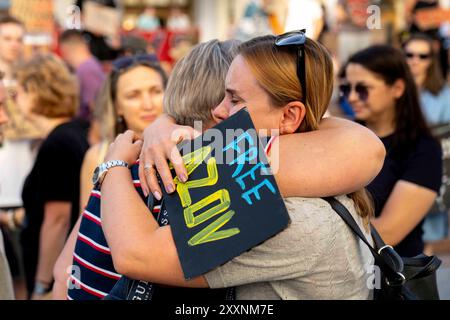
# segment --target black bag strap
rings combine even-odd
[[[403,262],[401,258],[392,248],[393,247],[386,246],[381,237],[373,226],[371,224],[371,231],[374,242],[380,251],[376,251],[366,238],[353,217],[346,207],[333,197],[324,197],[322,199],[328,202],[333,210],[339,215],[350,228],[369,248],[375,260],[375,264],[380,268],[384,275],[392,285],[404,283],[405,277],[401,273],[403,270]]]

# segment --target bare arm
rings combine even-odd
[[[322,120],[320,130],[298,134],[284,135],[277,139],[271,149],[270,161],[273,169],[280,168],[274,175],[283,197],[297,196],[312,197],[320,197],[351,193],[364,187],[377,176],[383,165],[385,154],[385,149],[380,139],[370,130],[353,122],[337,118],[327,118]]]
[[[133,185],[130,171],[123,167],[113,167],[107,174],[102,185],[102,200],[101,204],[102,218],[102,226],[110,248],[115,268],[120,273],[135,279],[147,280],[152,282],[176,286],[201,287],[207,287],[207,282],[202,276],[188,281],[184,280],[183,274],[176,249],[169,226],[160,227],[141,200]],[[132,144],[132,136],[129,131],[124,135],[120,135],[111,147],[106,160],[123,160],[129,163],[133,163],[139,152],[141,146],[137,144]],[[123,155],[126,150],[134,149],[135,159]]]
[[[68,279],[72,273],[68,272],[68,267],[72,265],[73,259],[73,255],[75,248],[77,238],[81,221],[81,215],[77,221],[68,238],[63,249],[56,262],[53,271],[53,276],[55,280],[53,287],[53,292],[52,296],[53,300],[66,300],[68,287],[67,287]]]
[[[435,191],[407,181],[400,180],[396,184],[385,205],[379,217],[372,220],[374,226],[387,244],[394,246],[401,242],[417,225],[424,217],[431,207],[437,195]]]
[[[53,276],[55,281],[53,287],[52,296],[53,300],[65,300],[67,296],[67,282],[71,272],[67,272],[69,266],[72,265],[73,254],[75,247],[81,221],[81,214],[87,204],[92,188],[92,175],[95,168],[98,164],[100,148],[100,144],[97,144],[88,149],[85,155],[80,173],[80,215],[69,236],[60,255],[57,260],[53,269]]]
[[[279,158],[279,170],[275,175],[278,185],[283,196],[293,196],[318,197],[349,193],[355,191],[368,184],[380,171],[384,162],[385,152],[384,146],[377,136],[366,128],[350,121],[331,117],[322,120],[318,131],[281,136],[272,148],[272,164],[276,165],[276,158]],[[172,177],[168,168],[167,159],[174,163],[174,167],[178,177],[183,181],[183,175],[187,175],[186,170],[176,147],[176,142],[183,136],[192,138],[196,135],[191,127],[177,126],[169,116],[164,115],[144,130],[144,144],[140,155],[141,163],[155,165],[162,179],[167,192],[169,184],[173,187]],[[149,171],[145,172],[141,165],[139,175],[144,192],[151,192],[158,198],[162,194],[154,172]],[[278,149],[279,155],[273,153]]]
[[[63,248],[69,230],[71,211],[71,202],[50,201],[45,204],[44,213],[44,220],[40,232],[39,254],[36,275],[36,280],[45,283],[51,283],[53,278],[53,268],[58,256]]]

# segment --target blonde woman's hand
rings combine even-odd
[[[114,142],[110,144],[108,151],[105,158],[105,161],[117,160],[121,160],[131,165],[135,163],[138,158],[142,145],[142,140],[139,140],[136,134],[132,130],[128,130],[124,133],[118,135]]]
[[[176,145],[183,140],[188,139],[193,139],[201,133],[188,126],[181,126],[176,124],[174,119],[167,115],[162,115],[143,131],[143,144],[140,156],[139,176],[142,188],[146,196],[151,192],[160,201],[162,193],[155,173],[158,172],[167,192],[172,193],[175,189],[175,187],[168,163],[168,159],[173,164],[176,174],[181,181],[187,181],[187,172],[184,163]]]

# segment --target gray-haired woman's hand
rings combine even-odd
[[[187,139],[193,139],[200,134],[188,126],[181,126],[176,124],[174,119],[167,115],[162,115],[144,130],[143,137],[143,144],[140,155],[139,176],[142,188],[146,196],[151,192],[160,201],[162,193],[155,173],[158,172],[167,193],[171,193],[175,191],[175,185],[169,167],[167,160],[171,162],[179,179],[184,182],[187,181],[187,172],[181,156],[176,146],[181,141]]]

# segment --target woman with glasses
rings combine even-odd
[[[434,41],[426,35],[422,34],[414,34],[404,43],[403,47],[407,60],[409,66],[419,90],[419,95],[422,109],[427,123],[431,126],[441,126],[450,124],[450,88],[443,77],[437,54],[434,53]],[[431,243],[442,239],[446,237],[448,233],[448,211],[435,205],[426,217],[423,227],[424,231],[423,238],[426,243],[425,250],[428,254],[432,254],[432,247]],[[436,128],[438,132],[443,128]]]
[[[92,189],[92,175],[98,164],[103,162],[107,148],[117,135],[129,129],[139,134],[158,116],[163,112],[163,97],[167,78],[156,57],[152,55],[135,55],[135,56],[119,58],[112,63],[112,71],[104,82],[97,99],[94,114],[94,121],[99,122],[102,142],[93,146],[87,151],[81,171],[80,210],[83,215]],[[66,279],[70,274],[65,269],[72,264],[72,258],[80,227],[82,216],[80,216],[56,265],[56,282],[54,286],[53,295],[55,299],[66,299],[67,291]],[[90,252],[83,251],[83,257]]]
[[[436,125],[450,122],[450,89],[444,78],[443,78],[437,55],[433,52],[433,40],[427,36],[422,34],[415,34],[408,39],[403,45],[403,49],[412,74],[419,90],[422,110],[427,121],[431,125]]]
[[[321,198],[284,198],[292,222],[289,227],[272,238],[202,276],[185,281],[169,226],[159,227],[154,219],[148,219],[145,208],[129,187],[129,173],[120,167],[109,171],[102,183],[102,208],[103,226],[116,267],[120,272],[132,278],[176,286],[222,288],[236,286],[236,299],[370,299],[370,287],[366,282],[374,262],[367,248],[363,246],[339,216]],[[228,71],[225,83],[225,97],[213,111],[213,116],[217,123],[224,120],[244,107],[248,108],[256,129],[279,129],[281,137],[317,130],[321,119],[327,108],[332,94],[333,67],[331,59],[325,48],[318,43],[306,38],[303,32],[294,32],[277,37],[271,36],[259,37],[242,44]],[[360,190],[348,196],[344,195],[337,197],[350,211],[369,239],[368,224],[371,208],[364,192]],[[106,160],[120,160],[130,163],[134,162],[139,154],[141,144],[134,141],[132,132],[128,131],[123,135],[117,138],[108,151]],[[299,166],[304,170],[310,169],[292,159],[291,165],[281,162],[279,171],[287,170],[292,177],[294,167]],[[126,222],[140,227],[129,231],[123,229],[119,232],[114,226]],[[281,191],[289,193],[289,187],[276,175]],[[148,242],[159,245],[147,246]]]
[[[345,76],[347,83],[340,86],[341,94],[348,99],[355,113],[355,119],[363,123],[380,137],[385,146],[387,153],[383,169],[368,187],[374,201],[376,218],[371,221],[386,243],[394,247],[401,256],[412,257],[422,253],[424,248],[422,237],[422,221],[435,200],[441,184],[442,165],[440,144],[432,137],[421,110],[416,85],[403,53],[393,47],[380,45],[371,47],[356,53],[350,57],[345,70]]]

